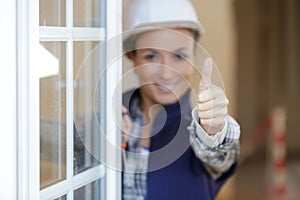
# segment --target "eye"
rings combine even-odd
[[[154,60],[157,56],[154,54],[148,54],[144,56],[144,59],[150,61]]]
[[[180,54],[175,54],[176,59],[181,60],[185,60],[187,57],[187,55],[182,53],[178,53]]]

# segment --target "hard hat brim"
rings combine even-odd
[[[138,27],[137,27],[134,29],[128,30],[124,32],[123,33],[123,42],[127,41],[130,37],[134,37],[135,36],[143,33],[144,32],[152,31],[160,29],[167,29],[182,28],[194,30],[199,36],[204,34],[205,31],[201,23],[193,23],[189,21],[183,21],[181,22],[165,22],[149,24],[150,23],[143,25],[143,24]]]

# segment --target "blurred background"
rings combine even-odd
[[[229,111],[239,122],[242,130],[241,141],[241,152],[240,165],[237,173],[223,189],[217,199],[275,199],[280,197],[284,199],[300,199],[300,147],[299,143],[300,119],[298,115],[300,111],[300,59],[300,1],[294,0],[214,0],[206,1],[192,0],[198,11],[199,17],[206,30],[205,34],[200,38],[200,42],[210,53],[221,72],[225,84],[226,92],[230,100]],[[272,133],[277,131],[280,136],[276,138]],[[273,123],[272,118],[279,118]],[[280,123],[284,124],[280,129]]]

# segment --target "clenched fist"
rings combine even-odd
[[[223,90],[219,87],[211,83],[211,79],[213,68],[213,62],[211,58],[207,58],[203,64],[202,73],[202,78],[199,85],[198,102],[198,110],[199,122],[202,127],[208,134],[212,135],[222,130],[225,124],[226,116],[228,112],[227,106],[229,102]]]

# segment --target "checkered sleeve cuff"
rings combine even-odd
[[[194,151],[196,156],[203,162],[205,167],[212,177],[216,179],[219,177],[231,167],[234,162],[236,162],[240,151],[239,141],[240,133],[240,129],[239,125],[231,116],[227,115],[224,129],[214,135],[210,135],[204,131],[202,127],[198,124],[197,108],[194,108],[192,112],[193,119],[188,129],[190,133],[190,140],[191,146]]]

